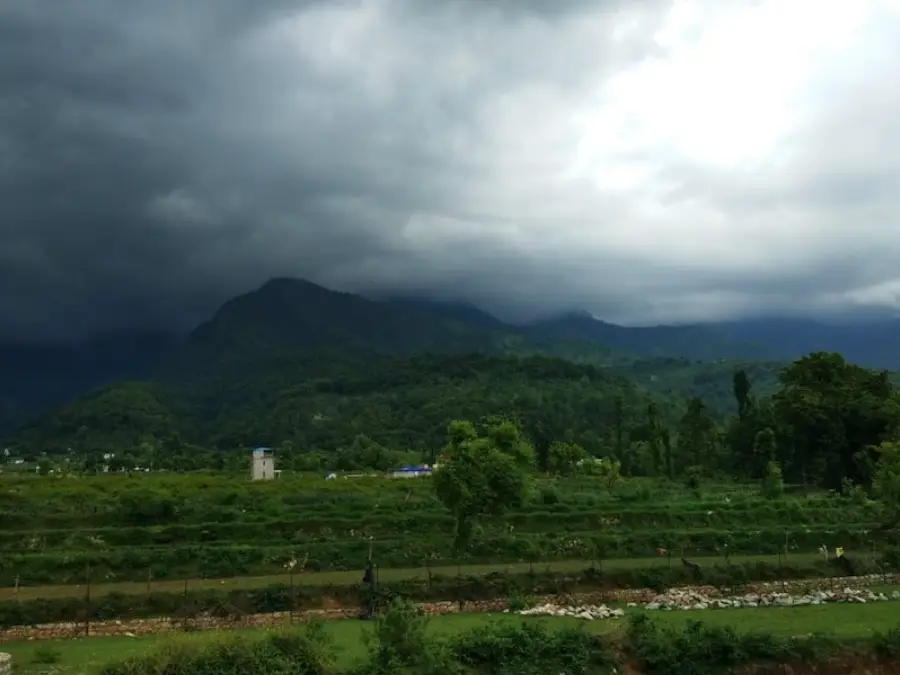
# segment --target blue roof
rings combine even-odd
[[[269,451],[273,448],[269,447],[257,447],[253,449],[256,451]]]

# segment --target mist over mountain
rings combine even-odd
[[[123,328],[189,332],[228,300],[275,277],[300,277],[337,290],[375,296],[422,296],[470,303],[506,321],[531,321],[581,309],[617,325],[689,325],[766,316],[818,316],[897,311],[900,262],[898,132],[900,98],[885,84],[900,77],[900,11],[892,2],[786,6],[778,0],[692,3],[692,11],[664,1],[458,2],[260,0],[256,2],[69,2],[36,12],[32,0],[4,0],[0,13],[0,340],[55,342]]]

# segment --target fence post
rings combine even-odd
[[[147,583],[147,594],[150,595],[152,591],[151,587],[152,577],[152,566],[148,566]]]
[[[90,632],[91,599],[91,576],[90,565],[89,562],[86,566],[85,577],[86,586],[85,603],[85,637],[89,636]]]
[[[457,576],[456,591],[458,607],[459,611],[462,612],[463,606],[463,602],[461,594],[461,565],[458,564],[457,569]]]
[[[427,582],[427,586],[429,590],[430,591],[432,587],[432,574],[430,569],[430,565],[426,562],[425,569],[426,567]]]
[[[182,630],[187,631],[188,613],[187,599],[188,593],[188,579],[185,577],[183,587],[183,604],[182,613],[183,615]]]
[[[289,575],[289,585],[290,589],[289,598],[289,619],[290,625],[294,623],[295,592],[294,581],[294,566],[290,564]]]

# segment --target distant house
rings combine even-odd
[[[426,465],[422,465],[420,466],[406,466],[390,471],[389,476],[396,478],[411,478],[425,476],[430,476],[432,473],[432,468]]]
[[[251,480],[273,480],[281,473],[275,469],[275,461],[274,452],[271,448],[265,447],[257,447],[252,452],[251,475]]]

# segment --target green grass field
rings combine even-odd
[[[691,620],[699,620],[716,625],[729,625],[743,632],[763,631],[785,636],[824,633],[846,638],[864,637],[876,631],[884,632],[900,624],[900,614],[897,603],[828,605],[781,608],[691,611],[650,613],[654,621],[675,627],[683,626]],[[0,650],[12,654],[18,675],[84,675],[92,672],[101,664],[138,655],[176,643],[197,643],[210,642],[233,634],[260,635],[263,630],[243,630],[230,632],[216,631],[187,634],[138,637],[91,638],[50,641],[10,643],[0,646]],[[581,627],[585,630],[601,633],[622,630],[622,620],[589,622],[568,618],[534,617],[519,617],[501,614],[463,614],[432,618],[429,629],[438,635],[463,631],[488,622],[536,621],[555,626]],[[370,624],[352,620],[327,622],[326,628],[334,640],[341,666],[349,666],[365,654],[364,631],[370,630]],[[54,664],[37,664],[41,652],[55,651],[60,659]]]
[[[487,575],[494,573],[525,573],[529,571],[578,572],[599,563],[588,560],[574,560],[548,563],[522,563],[504,564],[380,569],[377,580],[385,582],[409,579],[425,579],[430,574],[434,576],[454,576],[459,573],[465,576]],[[144,594],[150,592],[179,593],[186,588],[194,590],[216,588],[252,588],[289,583],[290,577],[286,574],[277,575],[212,579],[203,579],[139,582],[97,583],[91,585],[91,596],[96,597],[113,592],[128,594]],[[53,585],[49,586],[25,586],[17,588],[0,588],[0,601],[13,599],[28,600],[38,598],[80,597],[86,594],[86,588],[82,585]],[[296,586],[348,586],[360,584],[363,570],[336,572],[296,572],[292,578]],[[658,557],[613,559],[602,561],[602,569],[642,568],[670,565],[669,559]],[[729,558],[732,563],[779,562],[779,557],[774,555],[736,555]],[[820,560],[820,555],[797,553],[783,559],[785,563],[799,564],[810,563]],[[702,566],[725,564],[724,556],[690,558]],[[671,565],[680,565],[680,559],[672,558]]]

